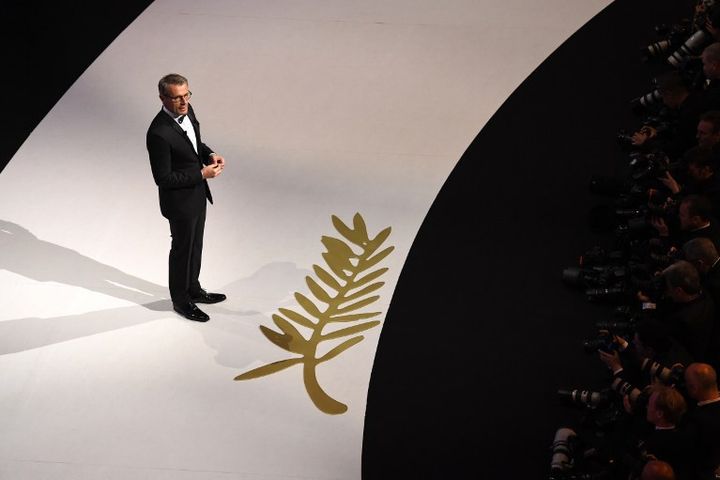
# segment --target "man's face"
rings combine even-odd
[[[685,231],[694,229],[696,226],[695,218],[690,215],[687,203],[681,203],[678,211],[678,215],[680,223],[681,230]]]
[[[697,130],[696,136],[699,146],[704,147],[712,147],[720,141],[720,131],[716,132],[714,130],[714,125],[709,122],[701,120],[698,125]]]
[[[178,85],[171,85],[168,86],[164,95],[160,95],[160,98],[164,106],[171,112],[176,115],[187,115],[189,108],[189,88],[188,84]]]
[[[688,171],[689,177],[693,180],[697,182],[701,182],[709,179],[712,175],[712,170],[706,166],[699,166],[695,163],[690,163],[688,166]]]

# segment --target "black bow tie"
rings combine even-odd
[[[183,121],[186,116],[187,115],[182,115],[180,116],[179,116],[177,120],[178,122],[178,123],[182,124]]]

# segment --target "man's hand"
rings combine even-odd
[[[720,29],[716,28],[708,18],[705,23],[705,28],[706,30],[715,40],[716,41],[720,40]]]
[[[652,217],[650,220],[651,225],[657,230],[659,235],[663,237],[669,236],[669,229],[663,218],[659,217]]]
[[[623,406],[625,411],[629,414],[633,414],[633,408],[632,404],[628,395],[624,395],[623,398]]]
[[[665,176],[658,179],[669,189],[670,189],[673,194],[679,193],[681,189],[679,185],[669,172],[666,171]]]
[[[222,165],[217,163],[213,163],[213,164],[205,166],[201,171],[202,177],[204,179],[214,178],[220,175],[223,169]]]
[[[599,350],[599,356],[602,362],[605,363],[608,368],[613,372],[614,372],[622,368],[622,364],[620,360],[619,355],[615,350],[611,353]]]
[[[651,302],[651,300],[649,296],[647,296],[644,292],[640,291],[638,291],[637,294],[637,298],[639,301],[644,303]]]
[[[657,131],[655,128],[648,126],[643,126],[640,130],[632,135],[632,145],[636,146],[640,146],[657,135]]]
[[[212,154],[211,154],[209,158],[212,163],[212,165],[218,165],[222,168],[224,168],[225,164],[225,159],[221,155],[214,153]]]

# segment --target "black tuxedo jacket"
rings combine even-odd
[[[694,464],[697,471],[697,479],[714,479],[713,471],[720,466],[720,401],[702,406],[698,406],[688,412],[685,419],[688,431],[694,441],[693,445],[693,450],[696,458]]]
[[[201,142],[200,127],[191,105],[187,116],[195,130],[198,154],[194,149],[190,140],[184,130],[163,110],[156,115],[147,132],[146,141],[153,177],[159,191],[159,201],[162,215],[169,219],[176,219],[196,217],[204,210],[206,199],[212,203],[212,197],[206,180],[202,178],[201,170],[203,166],[211,163],[210,156],[212,149]]]

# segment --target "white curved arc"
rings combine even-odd
[[[145,291],[166,284],[167,225],[160,216],[144,145],[145,129],[160,106],[155,87],[159,77],[174,70],[189,77],[204,140],[228,160],[227,170],[211,183],[216,203],[209,211],[202,278],[207,288],[226,290],[232,312],[213,311],[213,321],[205,326],[188,325],[169,312],[146,311],[127,298],[98,293],[78,274],[73,285],[52,265],[0,272],[0,283],[15,299],[0,314],[2,323],[30,317],[59,319],[55,328],[78,331],[33,332],[51,339],[43,346],[0,357],[6,402],[0,417],[6,426],[0,457],[48,461],[37,469],[63,479],[55,461],[69,465],[66,478],[89,477],[102,469],[120,479],[126,467],[178,479],[178,471],[190,472],[186,478],[212,478],[218,472],[244,473],[243,478],[359,478],[365,396],[379,331],[366,333],[366,340],[320,370],[320,383],[351,408],[342,418],[321,415],[307,399],[297,369],[243,384],[230,381],[237,373],[281,357],[284,353],[266,342],[257,328],[279,306],[293,305],[291,292],[305,290],[303,279],[313,263],[321,263],[320,235],[332,233],[331,213],[349,222],[356,211],[363,214],[372,233],[392,225],[395,251],[388,259],[381,308],[386,309],[408,250],[434,197],[469,143],[511,92],[561,43],[610,2],[565,0],[501,0],[436,2],[427,0],[305,1],[157,0],[98,58],[39,125],[0,177],[0,219],[17,224],[57,249],[49,254],[94,260],[96,272],[114,273],[97,265],[108,266],[151,284],[142,286],[117,278],[102,279],[160,300],[161,294]],[[93,321],[128,326],[90,335],[86,325]],[[14,244],[14,254],[38,254],[40,243],[31,248]],[[14,472],[29,471],[28,464],[21,461],[7,463]],[[143,321],[123,325],[126,314]],[[54,283],[38,281],[42,269]],[[18,326],[18,343],[28,341]]]

